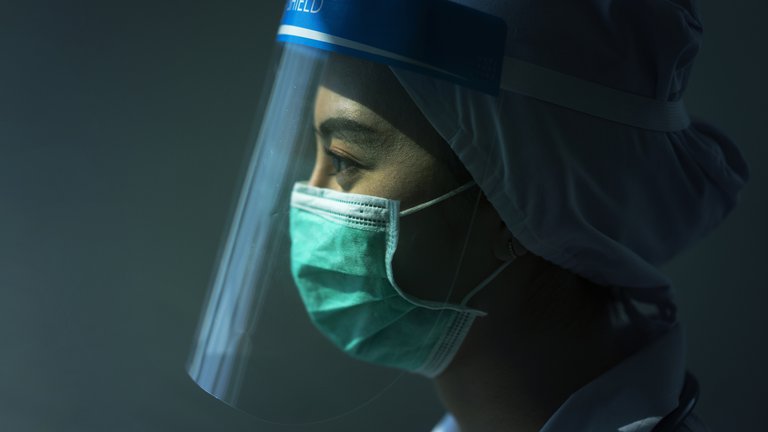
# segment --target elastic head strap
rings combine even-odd
[[[612,121],[648,130],[667,132],[682,130],[689,126],[690,120],[682,100],[674,101],[666,101],[649,98],[618,90],[593,82],[585,80],[550,69],[510,57],[505,57],[500,85],[502,89],[527,96]]]

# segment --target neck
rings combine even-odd
[[[514,310],[493,310],[511,303],[498,300],[487,304],[488,316],[476,320],[473,327],[450,366],[435,381],[439,395],[445,406],[454,416],[463,432],[538,431],[570,395],[618,363],[629,354],[613,330],[607,311],[601,318],[592,320],[583,325],[570,325],[569,318],[557,317],[557,307],[542,314],[528,303],[525,311],[516,316]],[[552,299],[538,299],[545,302]]]

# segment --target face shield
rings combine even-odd
[[[484,241],[477,231],[487,214],[479,210],[482,194],[440,135],[429,124],[397,80],[393,67],[456,83],[481,93],[492,93],[498,89],[505,30],[503,21],[447,1],[388,1],[311,0],[288,2],[278,34],[277,66],[257,140],[249,160],[227,236],[224,240],[187,368],[189,374],[201,388],[225,402],[273,423],[306,424],[346,415],[386,393],[403,374],[436,377],[450,364],[475,318],[483,315],[468,300],[509,263],[474,251]]]

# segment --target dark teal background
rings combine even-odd
[[[278,1],[37,2],[0,0],[0,431],[283,431],[232,409],[204,394],[187,378],[183,368],[228,216],[242,160],[252,139],[255,116],[282,4]],[[682,317],[690,334],[689,365],[699,376],[703,389],[700,412],[714,430],[761,430],[768,386],[767,314],[768,247],[767,150],[764,138],[768,113],[768,61],[766,54],[768,3],[755,0],[705,1],[701,5],[706,37],[685,98],[691,112],[719,124],[740,145],[752,168],[752,180],[745,190],[740,205],[721,228],[666,267],[678,288]],[[389,412],[386,400],[327,430],[426,430],[438,414],[433,398],[426,399],[410,413]]]

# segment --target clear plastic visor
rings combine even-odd
[[[417,406],[438,412],[429,380],[411,373],[434,347],[434,340],[450,327],[465,295],[494,269],[476,265],[463,272],[466,262],[485,258],[467,255],[468,235],[477,218],[478,187],[464,187],[456,195],[402,218],[399,212],[450,193],[470,181],[444,140],[430,126],[400,86],[388,66],[300,45],[284,44],[279,47],[278,66],[257,139],[223,245],[188,365],[188,372],[201,388],[219,399],[272,423],[305,424],[343,417],[381,399],[407,412]],[[371,226],[353,224],[355,208],[345,207],[345,195],[362,208],[375,207],[378,212]],[[302,213],[301,202],[314,209],[331,209],[328,214]],[[365,230],[372,227],[385,233],[377,238]],[[387,274],[397,287],[386,288]],[[352,330],[358,339],[344,340]]]

